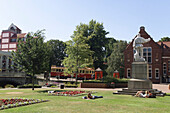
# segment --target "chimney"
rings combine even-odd
[[[146,27],[142,26],[141,25],[140,30],[145,30],[145,28]]]

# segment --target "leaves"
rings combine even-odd
[[[124,72],[124,53],[123,53],[127,45],[127,42],[125,41],[117,41],[117,43],[115,43],[114,42],[113,51],[109,57],[107,58],[107,62],[108,66],[107,70],[106,70],[109,76],[113,76],[114,71],[115,71],[117,70],[120,74],[121,78],[123,76]]]
[[[20,41],[17,46],[17,50],[15,53],[13,50],[12,54],[12,58],[15,64],[18,64],[16,65],[15,65],[18,69],[27,73],[28,74],[32,74],[30,75],[34,76],[34,74],[44,73],[44,72],[49,70],[49,55],[50,51],[47,44],[45,43],[44,42],[44,36],[45,38],[43,31],[38,31],[35,33],[29,33],[28,32],[27,37],[25,42],[21,40]],[[33,76],[32,78],[34,78]]]
[[[160,41],[159,39],[159,42],[163,42],[170,41],[170,38],[168,37],[163,37],[163,39],[162,37]]]
[[[64,41],[55,40],[51,40],[46,43],[48,44],[50,49],[51,49],[50,64],[51,65],[61,66],[62,60],[63,62],[64,57],[66,57],[65,49],[66,47],[66,43],[62,42]]]

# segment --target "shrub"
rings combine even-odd
[[[68,82],[69,83],[65,84],[65,87],[78,87],[78,83],[77,86],[74,82],[74,84],[72,84]]]
[[[5,87],[6,88],[14,88],[14,86],[10,84],[6,84]]]
[[[93,79],[95,80],[84,80],[83,83],[102,83],[102,81],[101,80],[97,80]]]
[[[54,85],[52,85],[51,88],[58,88],[58,86]]]
[[[19,88],[32,88],[32,84],[25,84],[23,85],[16,86]],[[34,88],[40,88],[43,87],[37,84],[34,84]]]
[[[126,78],[120,79],[119,79],[111,77],[104,77],[103,80],[86,80],[82,82],[85,83],[110,83],[114,82],[115,83],[127,83],[129,79],[124,79]]]
[[[105,83],[112,83],[110,82],[119,83],[127,83],[129,79],[123,78],[124,79],[119,79],[111,77],[105,77],[104,80]]]

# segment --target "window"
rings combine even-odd
[[[2,44],[2,48],[8,48],[8,44]]]
[[[2,43],[8,43],[9,41],[9,39],[2,39]]]
[[[143,58],[145,58],[145,61],[149,62],[147,63],[152,63],[152,48],[150,47],[144,47],[143,50]]]
[[[130,78],[131,76],[131,72],[129,67],[127,70],[127,78]]]
[[[166,75],[167,68],[166,67],[166,63],[164,61],[163,66],[163,75]]]
[[[16,39],[10,39],[10,42],[16,42]]]
[[[55,69],[50,70],[53,72],[55,72]]]
[[[168,62],[168,72],[170,72],[170,59]]]
[[[155,78],[158,79],[159,79],[159,69],[157,67],[155,70]]]
[[[9,48],[16,48],[16,44],[9,44]]]
[[[2,37],[9,37],[9,33],[4,33],[3,32]]]
[[[152,65],[149,65],[149,78],[152,78]]]

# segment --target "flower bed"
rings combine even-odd
[[[89,93],[88,91],[70,91],[58,92],[52,91],[48,91],[48,95],[62,96],[79,96]]]
[[[32,99],[18,98],[13,98],[11,99],[0,99],[0,110],[11,108],[16,107],[27,105],[38,103],[42,102],[46,102],[49,100],[36,99]]]

